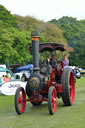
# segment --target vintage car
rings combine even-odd
[[[26,86],[26,92],[25,92],[23,87],[19,87],[16,91],[15,98],[15,109],[18,115],[22,114],[25,110],[27,100],[28,101],[32,103],[32,105],[37,106],[41,104],[41,103],[46,101],[48,102],[48,106],[49,112],[52,116],[56,111],[57,103],[57,98],[62,98],[63,103],[67,106],[71,106],[74,102],[75,96],[75,87],[74,76],[72,70],[73,69],[64,69],[63,66],[62,61],[57,62],[57,64],[55,68],[51,65],[48,63],[43,64],[39,65],[39,52],[43,52],[48,51],[51,53],[57,50],[62,51],[62,52],[67,50],[67,51],[71,52],[74,50],[70,47],[66,46],[62,44],[50,43],[46,43],[40,44],[39,42],[39,38],[40,38],[37,32],[35,31],[33,31],[31,35],[32,44],[33,45],[29,47],[29,51],[32,53],[33,57],[33,71],[28,79]],[[28,98],[26,100],[26,96],[27,94]]]

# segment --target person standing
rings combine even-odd
[[[68,55],[64,55],[64,58],[62,59],[63,67],[65,67],[69,65],[69,60],[67,56]]]
[[[11,77],[10,73],[7,71],[6,70],[6,74],[8,78],[9,80]]]

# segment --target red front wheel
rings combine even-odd
[[[53,86],[49,88],[48,97],[48,106],[49,112],[52,116],[56,111],[57,101],[56,97],[57,99],[56,92],[55,86],[54,88]]]
[[[15,109],[17,113],[17,114],[21,115],[20,114],[24,113],[26,105],[26,97],[25,93],[24,88],[20,87],[16,90],[15,99]]]

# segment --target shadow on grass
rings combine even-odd
[[[77,89],[76,93],[79,94],[83,94],[81,93],[85,94],[85,88],[81,88]]]
[[[49,116],[50,114],[49,113],[48,106],[48,102],[43,102],[42,104],[38,106],[34,106],[30,103],[27,103],[26,106],[25,114],[27,115],[27,114],[31,115],[31,114],[36,116],[36,114],[41,115]],[[60,108],[61,110],[64,106],[65,107],[63,103],[60,101],[58,101],[56,111],[60,111]]]

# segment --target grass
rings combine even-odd
[[[83,78],[77,80],[76,85],[76,93],[74,105],[71,107],[65,107],[61,99],[58,99],[58,105],[57,110],[55,115],[51,116],[48,111],[48,105],[47,103],[43,103],[43,104],[37,107],[34,107],[29,103],[26,104],[26,110],[24,114],[19,116],[19,115],[16,114],[14,107],[14,96],[0,96],[0,128],[84,128],[85,126],[85,77],[81,77]]]

